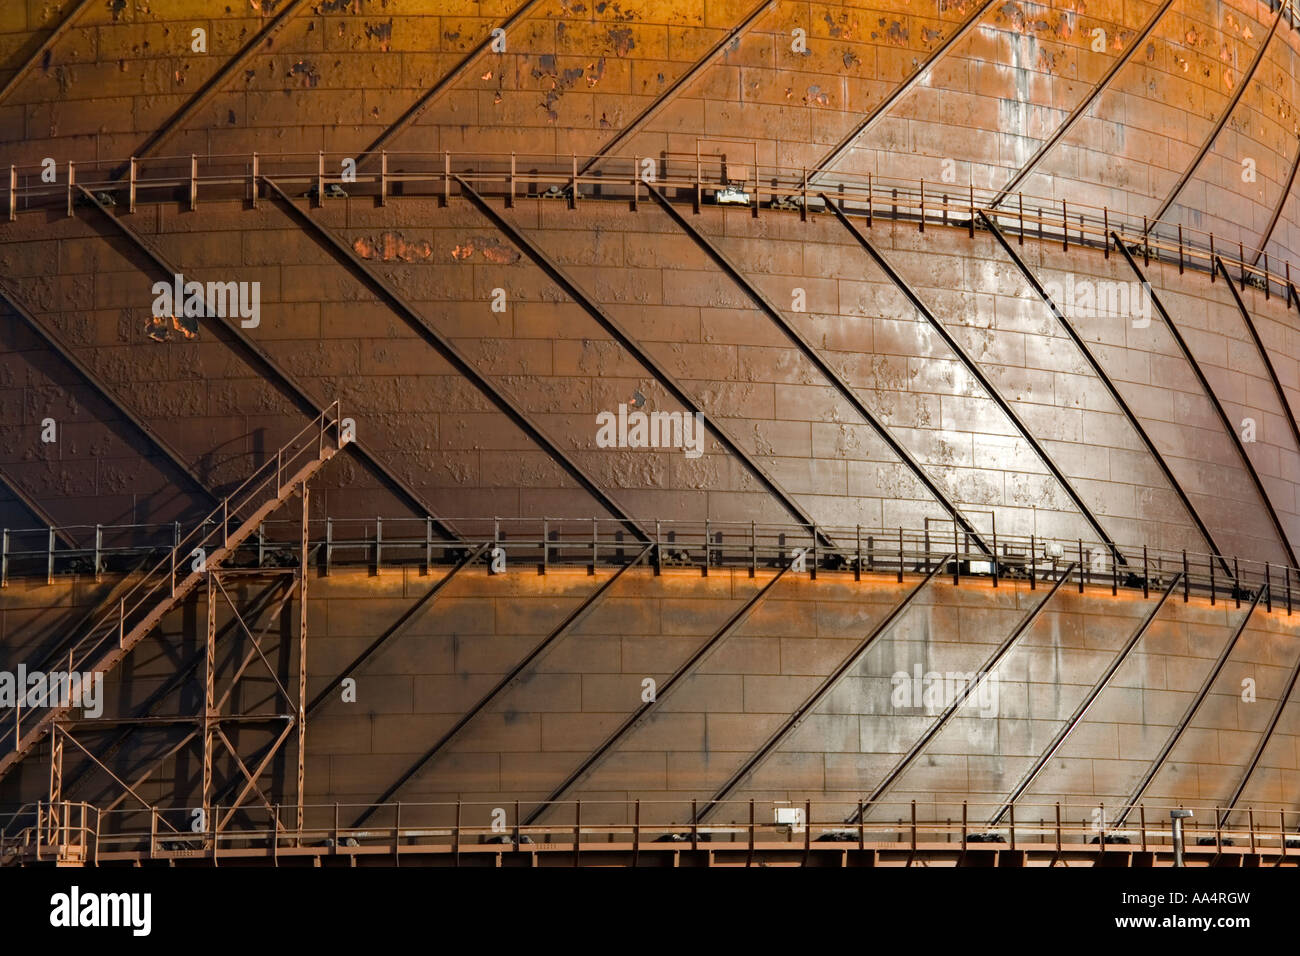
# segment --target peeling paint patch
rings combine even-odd
[[[468,240],[462,245],[455,246],[452,251],[452,258],[458,261],[464,261],[469,259],[477,252],[482,254],[484,258],[491,262],[499,264],[510,264],[516,262],[521,258],[520,253],[508,244],[494,237],[476,237]]]
[[[302,76],[304,79],[303,86],[314,88],[319,84],[319,74],[313,64],[305,60],[301,60],[293,64],[288,74],[290,76]]]
[[[628,28],[612,28],[607,33],[607,38],[615,54],[620,57],[626,57],[635,47],[632,30]]]
[[[122,12],[127,8],[127,0],[106,0],[105,6],[115,22],[120,21]]]
[[[353,244],[353,251],[362,258],[369,260],[378,259],[385,262],[398,261],[411,262],[421,259],[429,259],[432,255],[433,249],[431,243],[427,240],[408,241],[401,232],[387,231],[374,238],[366,237],[358,238]]]
[[[166,342],[186,340],[193,340],[198,338],[198,328],[197,317],[159,317],[151,316],[145,327],[145,331],[149,338],[158,342]]]
[[[364,26],[364,32],[367,38],[377,41],[381,51],[386,52],[390,51],[394,20],[390,18],[388,22],[372,24],[367,22]]]

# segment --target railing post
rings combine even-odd
[[[750,538],[750,560],[749,577],[753,579],[756,575],[756,530],[755,521],[751,519]]]
[[[9,541],[10,532],[8,528],[4,528],[0,533],[0,587],[7,587],[8,583]]]
[[[51,526],[48,531],[47,550],[47,585],[53,584],[56,537],[55,527]]]
[[[190,164],[189,189],[189,207],[190,211],[195,211],[197,203],[198,185],[198,162],[197,155],[191,153]]]
[[[251,158],[251,178],[250,182],[251,192],[251,206],[255,211],[258,207],[260,187],[259,181],[259,157],[257,153],[253,152]]]
[[[425,529],[425,561],[426,573],[432,573],[433,524],[432,516],[426,516]]]
[[[1109,261],[1112,241],[1110,235],[1108,207],[1103,207],[1104,237],[1103,235],[1104,249],[1104,258]]]
[[[451,172],[450,155],[448,151],[444,151],[443,197],[443,206],[449,205],[451,186]]]
[[[380,182],[379,203],[380,207],[386,205],[388,189],[388,163],[386,150],[381,150],[380,165]]]
[[[507,208],[513,208],[516,189],[516,154],[512,151],[510,155],[510,167],[508,189],[506,204]]]
[[[856,527],[856,557],[854,571],[854,581],[861,581],[862,556],[862,545],[861,526],[859,523]]]
[[[10,221],[16,221],[17,193],[17,172],[16,165],[11,164],[9,171],[8,206],[8,217]]]
[[[317,199],[316,204],[318,208],[322,206],[325,195],[325,155],[322,149],[318,154],[317,185]]]
[[[138,162],[136,156],[131,156],[129,162],[128,205],[128,212],[133,214],[136,210],[138,169]]]
[[[96,523],[95,530],[94,573],[94,578],[96,582],[100,581],[102,577],[101,571],[102,533],[102,525]]]
[[[333,539],[333,519],[330,517],[326,517],[326,532],[324,566],[324,576],[329,576],[332,561]]]
[[[375,560],[375,573],[377,577],[381,573],[383,540],[382,535],[382,517],[377,516],[376,521]]]
[[[66,213],[69,218],[73,216],[75,180],[75,165],[73,161],[68,161],[68,168],[67,196],[66,209]]]

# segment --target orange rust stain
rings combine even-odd
[[[385,232],[376,238],[361,237],[354,241],[353,250],[364,259],[378,259],[385,262],[396,261],[412,262],[421,259],[428,259],[432,254],[432,244],[427,240],[408,241],[400,232]]]

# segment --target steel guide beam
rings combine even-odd
[[[647,545],[632,561],[621,567],[589,595],[518,662],[418,759],[391,784],[377,800],[358,817],[353,826],[362,826],[378,807],[390,799],[443,749],[453,738],[506,689],[514,684],[525,670],[574,625],[590,614],[606,594],[627,571],[641,563],[654,550],[654,545]]]
[[[306,0],[291,0],[288,4],[238,51],[174,113],[137,148],[134,154],[136,158],[146,157],[171,136],[186,122],[202,110],[211,98],[222,91],[227,81],[307,5]],[[110,179],[118,180],[130,169],[129,164],[124,164],[112,172]]]
[[[1280,409],[1289,426],[1295,445],[1297,454],[1300,454],[1300,427],[1283,388],[1268,350],[1263,342],[1253,319],[1221,258],[1215,257],[1215,265],[1226,279],[1226,283],[1241,317],[1262,360],[1280,405]]]
[[[764,488],[793,516],[810,530],[817,528],[817,522],[719,425],[705,415],[699,405],[664,367],[555,264],[532,239],[497,213],[478,192],[459,176],[453,176],[463,195],[517,247],[524,253],[571,299],[612,336],[645,368],[651,373],[686,410],[701,416],[705,425],[729,453],[744,464]],[[838,546],[818,530],[814,532],[821,545],[834,551]]]
[[[20,84],[33,67],[49,53],[84,10],[90,6],[93,0],[81,0],[53,29],[48,36],[32,55],[21,65],[0,91],[0,104]]]
[[[46,327],[6,283],[0,279],[0,299],[23,320],[28,327],[69,366],[104,400],[130,424],[180,472],[188,478],[204,497],[215,503],[218,499],[200,478],[184,457],[143,419],[125,406],[108,385],[104,382],[63,343],[57,335]]]
[[[492,44],[494,36],[490,33],[449,71],[445,74],[396,120],[357,155],[358,169],[364,161],[383,149],[432,105],[445,91],[449,89]],[[506,33],[540,4],[541,0],[527,0],[496,28]]]
[[[693,817],[692,823],[700,823],[772,754],[775,750],[839,684],[842,679],[861,662],[882,635],[889,630],[910,607],[915,599],[949,562],[958,559],[954,553],[943,557],[867,635],[859,644],[789,717],[731,776]]]
[[[973,29],[993,5],[994,0],[985,0],[925,61],[843,137],[837,146],[808,171],[808,180],[810,184],[826,173],[835,164],[853,149],[856,142],[876,121],[896,105],[929,71],[931,67],[941,59],[963,38]]]
[[[1211,533],[1163,455],[1159,451],[1146,429],[1096,355],[1050,295],[989,214],[979,209],[978,214],[1004,251],[1017,267],[1031,287],[1047,306],[1071,340],[1083,355],[1113,400],[1123,413],[1177,496],[1210,549],[1220,561],[1226,574],[1232,573]]]
[[[1064,121],[1009,181],[999,191],[989,205],[989,209],[995,209],[1029,176],[1040,161],[1056,146],[1106,89],[1115,77],[1147,39],[1173,4],[1174,0],[1167,0],[1153,13],[1140,32],[1116,60],[1084,99],[1075,107]]]
[[[992,557],[992,550],[978,531],[905,446],[892,435],[881,420],[867,407],[851,386],[765,295],[750,282],[739,269],[712,241],[689,223],[656,188],[647,185],[648,192],[666,213],[756,305],[795,345],[803,355],[873,429],[881,439],[943,507],[956,524],[972,539],[983,553]]]
[[[662,701],[672,690],[693,673],[698,665],[745,621],[793,566],[793,561],[781,567],[767,583],[742,604],[657,690],[653,699],[642,704],[571,773],[520,824],[526,826],[532,824],[582,778]]]
[[[1014,788],[1002,806],[988,821],[988,827],[995,827],[1020,798],[1063,745],[1068,737],[1079,724],[1159,614],[1182,578],[1182,573],[1177,572],[1169,585],[1104,671],[1048,746],[1039,756]]]
[[[52,529],[56,537],[69,548],[75,549],[80,547],[79,543],[73,538],[69,532],[59,527],[57,522],[53,518],[36,499],[29,495],[4,468],[0,465],[0,482],[14,497],[17,501],[41,522],[43,526]]]
[[[1059,576],[1051,588],[1030,610],[985,660],[978,671],[976,680],[969,682],[876,786],[861,804],[868,808],[878,800],[905,774],[914,761],[946,726],[958,710],[973,696],[988,674],[998,667],[1053,599],[1075,570],[1082,574],[1082,566],[1072,562]],[[856,810],[845,822],[856,823],[860,819]]]
[[[1151,218],[1147,228],[1147,234],[1165,215],[1211,149],[1236,108],[1259,67],[1287,9],[1286,4],[1278,3],[1278,9],[1268,32],[1256,52],[1248,68],[1207,138],[1202,144],[1189,167],[1185,171]]]
[[[1259,475],[1248,455],[1240,437],[1194,355],[1168,311],[1132,255],[1117,233],[1111,232],[1112,239],[1147,293],[1195,375],[1232,442],[1274,527],[1284,554],[1288,555],[1293,564],[1300,567],[1300,556],[1290,543],[1285,530]]]
[[[735,26],[720,39],[699,59],[678,77],[630,122],[599,148],[596,152],[578,171],[579,176],[587,174],[639,130],[665,107],[730,45],[735,44],[762,15],[778,7],[776,0],[763,0]]]
[[[308,717],[321,707],[339,686],[392,638],[404,630],[423,608],[432,602],[459,572],[483,555],[491,545],[485,543],[469,551],[442,577],[436,582],[387,629],[373,641],[355,658],[327,683],[306,708]]]
[[[1239,623],[1206,677],[1197,693],[1157,756],[1145,772],[1133,791],[1124,808],[1114,822],[1113,827],[1122,826],[1133,808],[1141,798],[1175,747],[1223,668],[1246,628],[1267,587],[1262,587],[1255,595]]]
[[[915,291],[850,220],[844,212],[824,194],[819,194],[832,213],[893,284],[898,288],[927,323],[940,337],[982,387],[988,396],[1014,426],[1021,436],[1047,468],[1101,541],[1110,551],[1115,562],[1121,565],[1128,563],[1099,520],[1079,494],[1065,474],[981,367],[946,327],[923,302]]]
[[[570,456],[535,423],[517,399],[478,370],[456,345],[425,320],[390,284],[373,272],[347,244],[301,209],[269,178],[263,177],[263,181],[274,196],[279,198],[294,219],[321,243],[330,255],[353,272],[354,276],[378,295],[383,302],[462,376],[470,382],[517,427],[544,451],[603,508],[643,543],[651,540],[645,529]]]
[[[1267,726],[1262,733],[1259,741],[1227,805],[1217,822],[1219,828],[1225,827],[1241,798],[1269,743],[1284,711],[1290,700],[1300,674],[1300,657],[1291,672],[1285,688],[1278,698]]]
[[[320,417],[326,410],[291,376],[282,368],[235,323],[218,315],[205,302],[204,317],[216,321],[252,365],[262,370],[281,393],[311,417]],[[346,445],[419,515],[430,516],[439,532],[447,541],[462,541],[461,536],[447,524],[435,516],[416,491],[364,448],[359,440],[353,440]],[[85,200],[169,278],[181,273],[147,241],[82,186],[78,190]]]
[[[1283,188],[1269,222],[1259,242],[1255,258],[1252,264],[1258,264],[1279,222],[1296,180],[1298,171],[1300,171],[1300,137],[1297,137],[1297,152],[1296,157],[1291,166],[1289,175]]]

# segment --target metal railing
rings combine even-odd
[[[66,666],[68,675],[93,668],[114,646],[122,647],[128,632],[158,612],[167,600],[175,596],[179,582],[200,571],[210,556],[227,548],[232,530],[238,530],[260,507],[279,498],[286,485],[309,461],[323,459],[327,440],[339,441],[339,403],[335,401],[290,439],[213,509],[204,519],[176,538],[159,561],[143,572],[133,586],[120,596],[115,607],[101,615],[89,628],[53,665]],[[40,720],[39,715],[54,709],[50,706],[38,706],[25,714],[20,696],[12,715],[12,734],[7,721],[0,728],[0,753],[7,749],[11,739],[15,750],[21,747],[23,721]]]
[[[1088,802],[1016,803],[1005,822],[993,829],[981,823],[993,806],[938,793],[929,801],[884,801],[873,804],[831,799],[794,801],[739,799],[711,805],[712,823],[700,823],[701,800],[461,801],[307,805],[303,827],[288,825],[297,807],[240,806],[240,825],[227,829],[193,823],[223,819],[215,807],[205,816],[185,807],[102,811],[82,802],[38,803],[24,809],[23,826],[0,832],[0,864],[64,861],[98,862],[124,859],[217,858],[224,855],[455,854],[512,852],[641,852],[703,848],[717,852],[882,850],[914,854],[962,854],[987,850],[1018,850],[1040,854],[1171,853],[1174,846],[1169,811],[1188,807],[1140,804],[1129,809]],[[1208,804],[1192,806],[1194,816],[1183,824],[1188,855],[1260,854],[1300,860],[1300,810],[1238,808],[1231,826],[1221,809]],[[342,824],[364,808],[374,811],[363,827]],[[1130,811],[1124,827],[1109,825],[1123,808]],[[530,815],[546,822],[522,824]]]
[[[512,202],[517,198],[557,198],[571,204],[595,200],[641,201],[649,185],[696,207],[739,185],[754,216],[763,208],[792,210],[804,217],[825,207],[824,193],[850,215],[915,222],[921,230],[935,224],[978,230],[981,210],[1022,243],[1026,237],[1103,249],[1109,256],[1113,232],[1137,255],[1215,276],[1215,258],[1221,258],[1238,276],[1239,282],[1294,302],[1297,298],[1290,261],[1272,259],[1267,252],[1182,223],[1154,220],[1105,206],[1016,192],[1001,197],[998,188],[837,172],[816,174],[811,169],[752,164],[742,159],[747,178],[740,184],[728,172],[737,162],[719,154],[691,157],[678,153],[656,155],[654,176],[647,180],[640,156],[600,158],[599,168],[581,172],[592,156],[512,153],[386,152],[379,153],[378,170],[360,170],[345,179],[341,160],[354,158],[337,153],[217,154],[68,162],[61,184],[44,183],[41,166],[10,166],[6,217],[13,221],[20,212],[62,208],[71,216],[84,188],[111,205],[123,202],[132,212],[140,201],[185,201],[193,208],[202,199],[243,199],[257,205],[267,178],[323,203],[335,196],[371,196],[382,204],[394,196],[452,197],[457,176],[482,193]],[[123,166],[129,170],[126,181],[113,176]]]
[[[1007,578],[1029,582],[1054,581],[1070,563],[1079,565],[1073,577],[1079,588],[1141,589],[1148,596],[1182,573],[1179,589],[1187,600],[1192,595],[1242,604],[1263,591],[1262,607],[1292,611],[1300,601],[1300,570],[1285,564],[1140,545],[1110,546],[1093,540],[989,533],[992,556],[980,550],[971,534],[953,526],[951,519],[934,517],[921,528],[880,528],[725,521],[654,520],[649,564],[657,574],[666,569],[697,569],[701,572],[783,568],[802,553],[801,568],[814,576],[820,571],[884,574],[927,573],[946,555],[957,555],[945,568],[959,581],[962,576],[989,578],[995,586]],[[473,546],[489,544],[509,566],[534,563],[543,574],[552,567],[620,567],[634,560],[641,548],[619,518],[443,517],[461,530],[465,540],[450,543],[435,534],[434,518],[375,518],[311,518],[307,534],[311,558],[326,576],[336,566],[368,566],[378,574],[385,568],[455,564]],[[267,519],[222,562],[228,568],[273,568],[298,561],[300,521]],[[169,560],[223,534],[222,506],[179,541],[132,592],[151,584],[150,595],[172,574]],[[93,555],[89,549],[31,550],[32,571],[44,572],[53,554],[55,570],[76,574]],[[129,526],[132,530],[152,527],[158,534],[174,535],[173,525]],[[53,541],[49,528],[8,534],[32,534]],[[119,554],[152,554],[152,549],[121,548]],[[144,597],[127,601],[126,615],[143,603]]]

